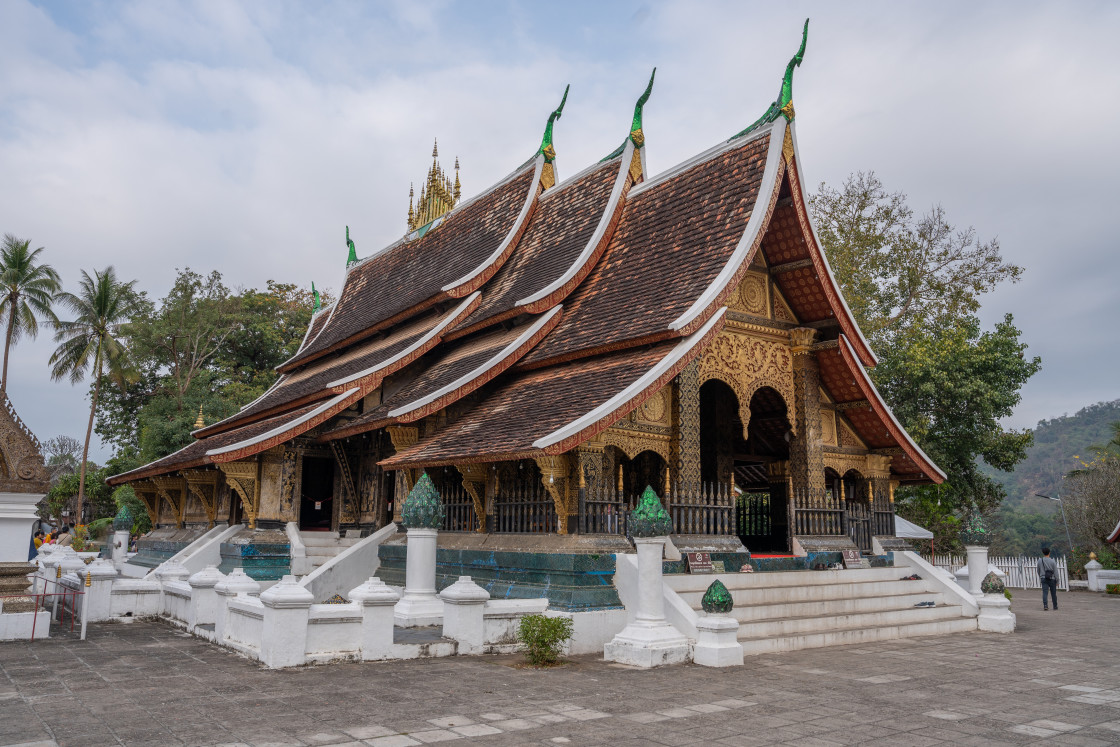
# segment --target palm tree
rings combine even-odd
[[[7,317],[2,374],[0,378],[0,394],[6,391],[8,364],[10,347],[24,335],[35,338],[39,330],[38,319],[43,319],[53,325],[57,320],[51,306],[62,285],[58,274],[49,264],[37,264],[37,258],[44,248],[30,250],[30,240],[22,240],[10,234],[5,234],[0,252],[0,292],[4,293],[0,301],[0,317]]]
[[[59,380],[68,376],[73,384],[83,380],[88,370],[92,373],[94,382],[89,418],[80,467],[78,513],[80,524],[84,497],[88,452],[102,379],[105,374],[122,385],[131,374],[130,356],[122,340],[118,338],[122,325],[128,321],[136,304],[135,281],[124,282],[118,281],[114,268],[110,266],[91,277],[83,270],[78,294],[63,292],[56,297],[57,302],[72,312],[76,318],[72,321],[57,321],[55,341],[61,343],[50,358],[53,379]]]

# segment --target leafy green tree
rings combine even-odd
[[[102,378],[106,375],[122,386],[132,374],[128,350],[118,337],[121,328],[130,318],[136,306],[137,295],[134,289],[135,281],[123,282],[118,280],[113,266],[95,272],[92,277],[83,270],[78,294],[62,292],[56,300],[76,317],[72,320],[57,322],[55,341],[61,343],[49,359],[54,380],[68,378],[75,384],[91,372],[94,384],[91,396],[90,416],[82,452],[78,499],[79,513],[83,504],[89,445],[98,404]]]
[[[112,498],[112,490],[105,483],[106,473],[104,468],[100,468],[91,462],[84,471],[61,476],[51,487],[46,496],[52,517],[61,518],[63,509],[74,508],[78,523],[83,523],[115,514],[116,504]],[[83,517],[83,501],[89,501],[89,515]]]
[[[821,241],[845,297],[881,362],[870,374],[900,422],[948,476],[945,485],[904,488],[898,492],[898,513],[931,528],[939,546],[952,550],[957,529],[953,515],[975,507],[987,512],[999,504],[1004,492],[979,466],[981,461],[1005,471],[1022,459],[1031,441],[1031,432],[1005,429],[1000,423],[1019,402],[1021,386],[1040,368],[1040,359],[1029,357],[1009,314],[992,331],[983,331],[976,315],[982,296],[1003,282],[1017,282],[1023,269],[1002,259],[998,240],[980,241],[974,228],[954,228],[940,205],[917,217],[902,192],[888,192],[872,172],[851,175],[839,190],[822,184],[811,200]]]
[[[5,234],[0,252],[0,289],[4,293],[0,303],[0,312],[6,320],[2,376],[0,374],[0,392],[6,392],[7,377],[10,348],[24,336],[35,338],[38,334],[40,318],[50,324],[57,322],[52,306],[55,297],[61,288],[61,282],[58,274],[50,265],[38,262],[42,247],[30,250],[30,240],[20,239],[10,234]]]

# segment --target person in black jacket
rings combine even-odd
[[[1058,605],[1056,596],[1057,582],[1057,565],[1055,560],[1049,556],[1051,552],[1049,548],[1043,548],[1043,555],[1038,562],[1038,572],[1041,583],[1042,593],[1043,609],[1047,611],[1047,591],[1049,590],[1053,605],[1054,610],[1058,610]]]

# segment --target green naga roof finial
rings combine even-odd
[[[774,101],[763,115],[748,127],[730,139],[734,139],[747,134],[764,124],[773,122],[780,116],[784,116],[787,121],[793,121],[795,114],[792,99],[792,91],[793,75],[795,68],[800,66],[803,60],[807,41],[809,19],[805,19],[801,44],[798,51],[788,63],[783,77],[778,99]]]
[[[357,262],[358,258],[356,251],[356,247],[349,234],[349,229],[346,225],[346,242],[349,249],[349,253],[347,262],[347,266]]]
[[[554,122],[561,117],[570,86],[570,83],[565,89],[560,105],[549,116],[538,153],[544,155],[546,163],[551,163],[555,158],[556,153],[552,143],[553,129]]]
[[[321,308],[321,301],[319,293],[315,287],[314,282],[312,282],[311,287],[313,299],[313,315],[319,312]]]
[[[644,146],[644,137],[642,121],[644,105],[649,101],[656,72],[656,66],[652,72],[646,88],[635,104],[634,114],[630,132],[627,139],[632,141],[637,149]],[[604,158],[601,162],[610,160],[621,155],[626,145],[625,139],[621,146]]]

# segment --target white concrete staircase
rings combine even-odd
[[[735,605],[731,615],[740,622],[738,638],[746,654],[772,653],[792,650],[977,630],[976,617],[956,597],[946,594],[941,585],[930,579],[900,580],[914,572],[911,567],[898,567],[843,570],[739,573],[718,575],[733,597]],[[669,575],[664,581],[691,610],[700,611],[703,594],[717,575]],[[915,607],[919,602],[935,602],[934,607]]]
[[[309,574],[348,548],[360,541],[359,537],[340,537],[339,532],[309,531],[300,531],[299,536],[305,549],[305,556],[307,561],[305,575]]]

